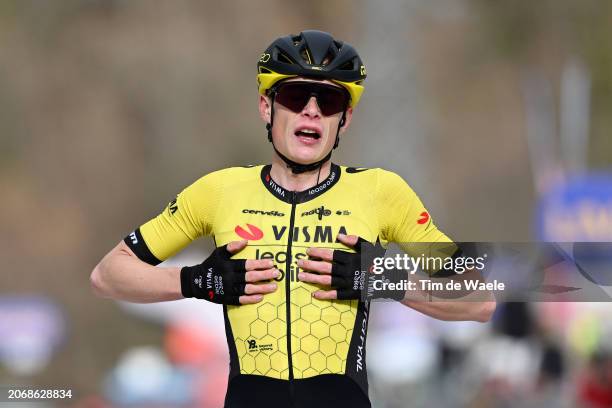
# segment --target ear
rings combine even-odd
[[[259,111],[261,119],[266,123],[270,123],[271,117],[270,104],[271,106],[269,97],[263,95],[259,95]]]
[[[348,128],[350,124],[352,119],[353,109],[352,107],[349,107],[346,111],[344,124],[340,127],[340,133],[344,133]]]

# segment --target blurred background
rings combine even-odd
[[[442,230],[458,241],[612,241],[612,2],[601,0],[556,0],[497,2],[483,0],[293,1],[226,1],[65,0],[57,2],[0,1],[0,185],[3,201],[0,217],[0,384],[73,389],[72,402],[36,406],[123,407],[217,407],[222,405],[228,368],[220,308],[191,300],[155,305],[128,305],[94,297],[89,288],[89,274],[100,258],[131,230],[157,214],[181,189],[207,172],[230,166],[270,162],[271,149],[257,111],[256,64],[260,54],[275,37],[308,29],[325,30],[357,47],[367,69],[366,92],[333,160],[341,164],[392,169],[404,177],[418,193]],[[611,303],[500,304],[491,324],[438,322],[401,307],[375,305],[367,354],[374,407],[612,407]],[[212,248],[210,240],[200,240],[172,261],[178,265],[200,262]]]

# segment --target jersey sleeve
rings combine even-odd
[[[436,227],[429,213],[417,195],[403,179],[395,173],[379,169],[376,197],[377,209],[381,234],[384,240],[400,244],[407,243],[419,243],[450,242],[449,238]]]
[[[218,203],[222,192],[218,172],[206,175],[179,193],[159,215],[142,225],[126,237],[124,241],[140,259],[152,265],[156,265],[178,252],[198,237],[212,234]]]

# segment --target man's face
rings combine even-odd
[[[275,147],[284,155],[296,162],[304,164],[320,161],[333,147],[339,123],[342,116],[342,111],[328,116],[323,114],[317,102],[317,98],[311,96],[301,111],[296,113],[284,106],[276,100],[274,104],[274,113],[272,135]],[[270,123],[270,98],[266,96],[260,96],[259,107],[260,115],[265,122]],[[341,90],[344,89],[330,81],[319,81],[303,78],[292,78],[282,83],[299,82],[310,82],[330,85]],[[340,130],[342,134],[350,123],[352,115],[352,108],[347,108],[345,123]]]

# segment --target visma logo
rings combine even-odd
[[[421,219],[420,217],[417,221],[418,224],[424,224],[428,222],[430,218],[429,214],[426,212],[422,212],[420,215]]]
[[[247,229],[242,228],[240,225],[237,225],[234,230],[237,235],[243,239],[248,240],[260,240],[264,235],[262,231],[257,227],[251,224],[246,224]]]
[[[296,242],[316,242],[314,243],[325,242],[331,243],[335,242],[337,234],[340,233],[347,235],[346,226],[340,226],[337,230],[329,226],[316,225],[313,232],[312,227],[306,226],[301,227],[295,226],[293,232],[293,241]],[[284,239],[285,234],[286,234],[289,227],[285,226],[280,227],[273,224],[272,228],[276,242]]]

